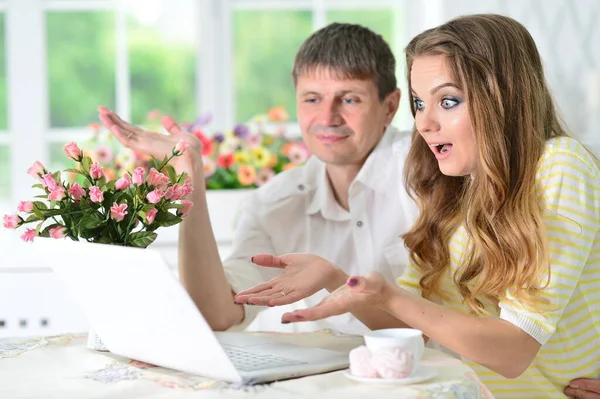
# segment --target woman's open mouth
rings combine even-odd
[[[437,143],[435,144],[431,144],[429,145],[437,159],[440,160],[444,159],[448,157],[449,157],[453,147],[453,144],[449,143]]]

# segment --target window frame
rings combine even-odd
[[[116,91],[116,111],[129,121],[131,112],[130,96],[131,92],[129,69],[126,16],[123,0],[0,0],[0,12],[5,13],[5,33],[8,131],[0,131],[0,145],[9,145],[11,191],[7,202],[0,199],[0,211],[10,212],[18,201],[32,196],[31,181],[25,172],[36,159],[48,165],[50,146],[54,143],[79,139],[90,132],[87,127],[51,128],[49,122],[49,110],[45,12],[56,11],[66,12],[111,10],[115,12],[116,61],[115,65]],[[403,0],[199,0],[194,11],[199,34],[196,68],[197,75],[195,92],[198,115],[210,111],[213,115],[212,126],[216,129],[227,129],[234,125],[235,105],[235,86],[233,66],[235,59],[233,52],[233,13],[238,10],[312,10],[313,20],[313,31],[325,26],[327,10],[370,9],[392,9],[399,6],[403,9],[404,19],[401,29],[406,37],[440,22],[443,16],[443,0],[434,0],[418,6]],[[401,113],[400,120],[411,120],[407,106],[406,111]],[[299,133],[299,128],[295,122],[288,126],[291,132]],[[403,61],[398,57],[399,68],[403,68]]]

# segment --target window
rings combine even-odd
[[[395,0],[140,0],[0,0],[0,207],[13,209],[15,203],[29,195],[30,179],[16,177],[25,175],[25,168],[38,159],[53,170],[69,166],[62,149],[66,142],[76,141],[84,146],[94,133],[89,123],[97,123],[97,105],[104,105],[116,110],[123,118],[136,124],[144,124],[149,112],[155,110],[169,114],[181,122],[192,122],[198,115],[210,112],[215,116],[210,130],[227,129],[275,106],[285,106],[293,122],[296,118],[294,89],[291,74],[295,54],[303,41],[315,30],[332,21],[360,23],[380,33],[393,46],[397,56],[401,55],[402,31],[402,15]],[[27,97],[15,94],[11,87],[27,88]],[[14,115],[14,124],[6,118]],[[7,107],[9,97],[13,102]]]
[[[197,65],[199,42],[196,16],[194,12],[193,0],[170,1],[170,5],[157,15],[129,12],[127,20],[127,30],[131,91],[131,121],[137,125],[146,122],[148,112],[155,109],[168,114],[180,121],[193,121],[197,113],[196,94]]]
[[[279,10],[273,11],[239,10],[234,13],[234,60],[235,76],[236,122],[245,122],[255,115],[266,111],[275,106],[284,106],[288,111],[292,120],[296,119],[295,96],[291,73],[295,54],[301,44],[312,32],[312,11],[299,11]]]
[[[50,127],[56,128],[84,126],[97,121],[96,107],[101,104],[113,109],[115,105],[115,26],[114,13],[106,11],[86,11],[84,12],[50,12],[46,13],[47,39],[47,56],[50,108]]]

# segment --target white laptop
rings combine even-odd
[[[154,250],[62,240],[39,238],[33,244],[34,250],[45,251],[49,265],[65,286],[107,348],[113,353],[152,364],[224,381],[243,384],[273,381],[346,368],[348,364],[348,353],[344,353],[281,343],[268,337],[243,333],[213,332],[181,284],[158,252]]]

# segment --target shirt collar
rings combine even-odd
[[[305,182],[312,181],[316,186],[313,196],[306,211],[306,215],[313,215],[320,211],[325,219],[337,221],[344,221],[350,219],[350,213],[341,207],[336,200],[331,186],[326,173],[326,167],[324,163],[313,156],[306,169],[305,178]],[[360,170],[352,185],[358,182],[372,190],[378,192],[383,192],[386,188],[386,181],[393,168],[390,167],[389,162],[393,155],[392,143],[397,130],[390,126],[386,130],[382,138],[369,156]]]

